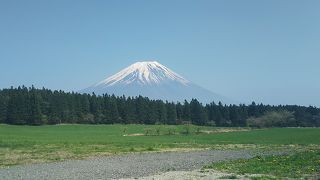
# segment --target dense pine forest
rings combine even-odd
[[[23,125],[36,125],[51,124],[72,123],[95,124],[127,124],[131,123],[138,124],[181,124],[190,123],[198,125],[225,126],[230,126],[283,127],[306,126],[320,126],[320,109],[312,106],[308,107],[294,105],[274,106],[253,103],[249,105],[225,105],[219,102],[218,103],[202,104],[195,99],[181,103],[167,102],[160,100],[151,100],[145,97],[117,97],[113,95],[108,95],[98,96],[94,94],[86,94],[72,93],[61,91],[54,91],[47,89],[37,89],[33,87],[29,88],[23,86],[21,87],[0,90],[0,123]]]

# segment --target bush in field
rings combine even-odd
[[[153,151],[156,150],[152,147],[149,147],[145,150],[149,151]]]
[[[128,127],[124,127],[122,130],[123,134],[126,134],[128,129],[126,128]]]
[[[156,135],[158,135],[159,137],[160,133],[160,127],[157,127],[156,130]]]
[[[187,125],[184,125],[183,130],[183,134],[189,135],[191,132],[191,127],[188,123]]]
[[[168,135],[174,135],[176,130],[175,128],[168,128]]]
[[[152,131],[153,130],[149,128],[145,128],[147,129],[143,129],[145,130],[145,134],[146,136],[151,135]]]
[[[199,128],[198,126],[196,129],[196,134],[200,134],[201,130],[200,126]]]
[[[273,111],[265,113],[263,116],[256,118],[252,117],[247,120],[248,124],[248,126],[253,127],[260,127],[258,128],[267,127],[284,127],[295,126],[296,124],[295,117],[294,119],[294,114],[295,113],[284,110],[282,111]]]

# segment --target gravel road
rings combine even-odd
[[[27,165],[16,166],[4,169],[0,169],[0,179],[4,180],[19,179],[33,180],[54,179],[67,179],[71,180],[94,179],[110,179],[131,178],[147,176],[169,171],[182,171],[199,169],[205,165],[214,162],[233,159],[244,158],[249,158],[253,156],[252,150],[208,150],[204,151],[178,152],[145,153],[135,153],[119,155],[104,157],[100,157],[83,160],[71,160],[62,162],[41,164]]]

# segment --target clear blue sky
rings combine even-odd
[[[274,104],[283,104],[320,105],[320,0],[314,0],[222,0],[218,1],[212,0],[151,0],[95,0],[53,0],[27,0],[1,0],[0,8],[0,88],[22,85],[60,89],[69,91],[82,89],[112,74],[136,61],[149,59],[156,60],[196,83],[212,91],[236,100],[246,102],[254,100],[258,102]]]

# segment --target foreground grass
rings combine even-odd
[[[306,151],[285,155],[270,156],[264,157],[258,156],[254,158],[250,159],[243,159],[226,162],[221,162],[210,165],[205,167],[206,168],[213,169],[241,174],[261,174],[270,175],[276,179],[280,179],[284,177],[297,178],[310,178],[315,177],[320,174],[320,149],[311,150],[311,149]]]
[[[316,128],[281,128],[256,130],[245,129],[246,131],[219,133],[203,133],[206,132],[219,132],[227,128],[202,127],[190,126],[190,131],[187,135],[185,126],[141,125],[67,125],[45,126],[22,126],[0,125],[0,167],[22,164],[44,162],[60,161],[67,159],[79,159],[94,156],[105,155],[128,152],[157,151],[175,149],[214,148],[219,148],[266,147],[277,147],[285,145],[290,145],[309,146],[310,144],[319,145],[320,129]],[[148,136],[123,136],[129,134],[142,134],[148,133]],[[230,130],[242,130],[244,129],[232,128]]]

